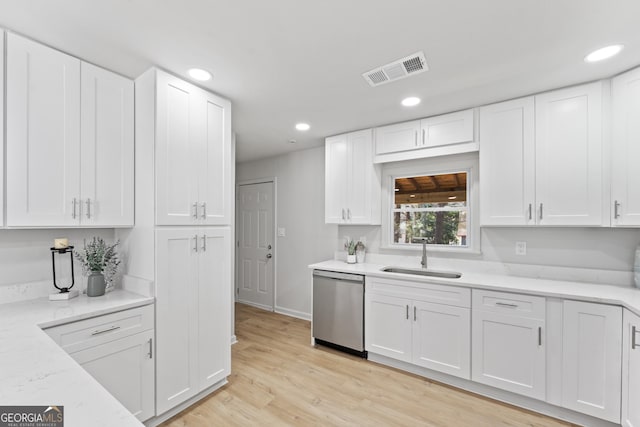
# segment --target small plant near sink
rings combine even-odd
[[[352,264],[356,263],[357,259],[356,258],[356,248],[357,244],[354,240],[347,236],[345,236],[345,242],[344,247],[347,252],[347,263]]]
[[[107,285],[112,286],[112,282],[117,272],[118,267],[120,263],[116,249],[119,242],[109,245],[100,237],[93,237],[91,241],[85,244],[84,248],[75,254],[77,259],[82,265],[83,274],[88,276],[87,283],[87,296],[100,296],[104,294]]]

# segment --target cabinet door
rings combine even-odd
[[[70,354],[73,358],[128,410],[141,421],[145,421],[155,415],[154,404],[154,389],[153,330],[144,332],[84,350]]]
[[[470,309],[430,303],[413,301],[413,363],[431,369],[470,380],[471,334]]]
[[[562,399],[564,407],[616,423],[620,423],[622,324],[622,307],[572,301],[565,301],[563,305],[563,326]]]
[[[200,128],[193,131],[202,134],[202,143],[198,157],[201,163],[199,174],[198,189],[198,209],[199,223],[213,225],[227,225],[231,223],[231,191],[233,187],[231,179],[231,110],[229,102],[212,94],[202,91],[198,108],[203,116],[202,122],[198,121]]]
[[[134,118],[133,81],[111,72],[83,62],[81,68],[81,102],[82,112],[81,135],[81,197],[83,208],[82,224],[98,226],[133,226],[134,188]]]
[[[356,224],[372,224],[380,222],[380,212],[379,193],[380,183],[379,166],[373,164],[372,130],[370,129],[348,134],[348,169],[346,206],[347,210],[347,223]]]
[[[536,183],[537,223],[543,225],[589,225],[598,226],[602,224],[602,157],[602,84],[598,82],[539,95],[535,97],[536,109]]]
[[[513,316],[478,310],[473,310],[472,353],[472,380],[478,382],[509,391],[541,400],[545,399],[545,350],[542,340],[544,323],[542,320]]]
[[[156,400],[157,416],[181,403],[199,392],[198,363],[198,257],[196,252],[200,250],[198,238],[198,230],[194,228],[164,229],[156,231],[156,347],[157,351],[156,364]]]
[[[637,166],[637,161],[640,157],[640,94],[640,68],[613,78],[613,130],[612,153],[612,226],[640,226],[640,185],[640,170]]]
[[[80,210],[79,200],[80,188],[80,60],[13,34],[9,33],[7,39],[7,79],[6,84],[7,120],[6,125],[7,139],[6,154],[7,226],[70,226],[79,224]]]
[[[198,197],[197,184],[200,162],[198,158],[200,144],[202,144],[202,134],[195,133],[193,123],[203,123],[202,113],[198,117],[198,111],[202,104],[197,101],[202,99],[195,95],[201,92],[197,87],[157,70],[156,129],[156,225],[186,225],[198,223]]]
[[[375,153],[376,155],[416,149],[423,145],[420,136],[420,121],[413,121],[375,128]]]
[[[230,303],[232,285],[230,275],[230,231],[227,227],[220,229],[200,229],[200,253],[198,261],[199,278],[198,283],[198,323],[198,377],[201,390],[213,385],[228,376],[230,372],[231,362],[230,336],[231,320]]]
[[[4,148],[0,152],[0,228],[4,225],[4,173]],[[0,81],[4,82],[4,45],[5,35],[4,31],[0,31]],[[4,102],[0,102],[0,135],[4,135],[5,124],[4,119]],[[4,83],[0,86],[0,99],[4,101]]]
[[[640,317],[625,309],[623,316],[623,357],[622,380],[622,425],[625,427],[640,427],[640,405],[637,404],[640,400]]]
[[[347,190],[349,159],[347,134],[326,138],[325,143],[325,222],[331,224],[339,224],[345,222],[346,218]]]
[[[427,147],[432,147],[473,141],[474,121],[474,114],[473,110],[466,110],[428,118],[421,120],[421,144]]]
[[[535,200],[535,177],[534,173],[535,161],[534,130],[534,97],[529,97],[480,108],[480,143],[481,147],[479,155],[480,191],[481,225],[522,225],[535,224],[534,212]]]
[[[365,293],[366,302],[365,309],[365,349],[370,352],[407,362],[412,362],[412,338],[410,312],[411,301],[405,299],[383,295]]]

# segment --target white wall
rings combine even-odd
[[[100,236],[108,242],[114,242],[114,229],[42,229],[14,230],[2,229],[0,233],[0,304],[45,296],[56,291],[53,285],[51,257],[50,249],[54,243],[54,239],[64,237],[69,238],[69,244],[78,249],[83,247],[85,239],[90,239],[94,236]],[[75,262],[75,289],[84,290],[86,286],[86,279],[82,276],[79,264]],[[58,268],[57,277],[65,276],[66,262]],[[64,282],[71,277],[61,277],[60,285],[71,282]]]
[[[236,174],[237,182],[268,177],[277,177],[276,199],[276,225],[286,229],[286,237],[277,237],[276,245],[276,311],[307,318],[311,311],[311,273],[307,267],[309,264],[333,258],[338,234],[337,226],[324,224],[324,146],[295,152],[275,157],[238,164]]]

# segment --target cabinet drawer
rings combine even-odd
[[[415,282],[391,279],[373,278],[366,276],[366,292],[403,298],[407,298],[412,300],[435,303],[468,308],[471,306],[471,290],[467,288],[419,282]]]
[[[544,320],[545,318],[545,309],[546,301],[544,297],[510,293],[480,290],[473,290],[472,299],[473,309],[482,311],[499,313],[521,317]]]
[[[109,314],[45,329],[46,333],[68,353],[73,353],[91,347],[135,334],[150,329],[154,328],[154,314],[153,305],[140,307]]]

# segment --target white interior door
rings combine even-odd
[[[269,182],[243,185],[238,186],[237,205],[237,256],[238,264],[237,301],[273,311],[274,307],[274,212],[274,182]]]

